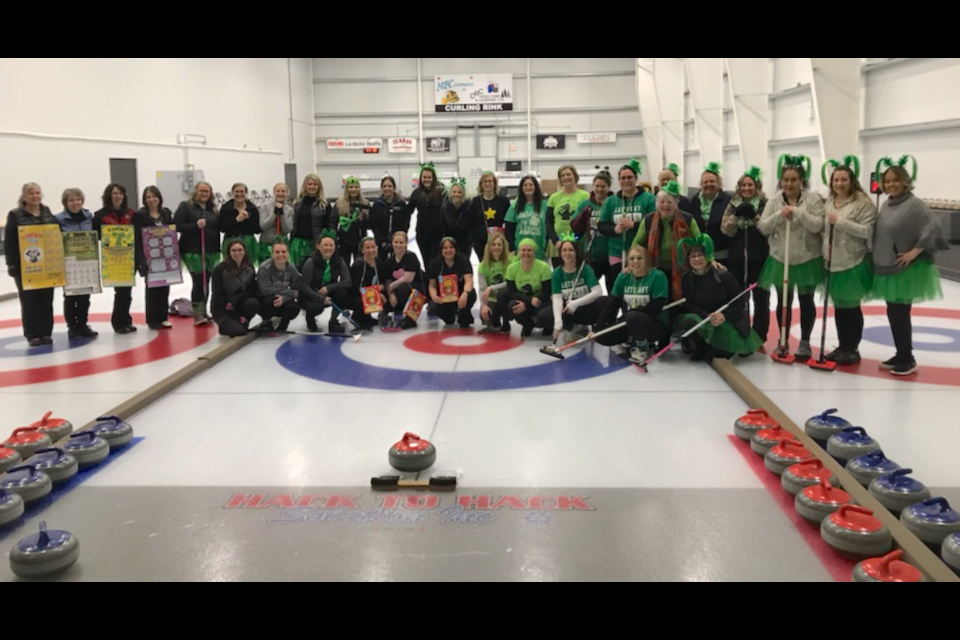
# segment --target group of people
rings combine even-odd
[[[17,226],[59,223],[64,230],[100,230],[104,225],[127,224],[137,228],[136,269],[146,271],[138,230],[149,225],[175,225],[182,258],[193,280],[192,300],[195,325],[216,321],[222,335],[244,336],[257,315],[268,330],[283,331],[303,311],[309,332],[319,331],[318,317],[331,308],[328,331],[342,334],[345,320],[362,328],[415,328],[420,306],[410,312],[412,297],[427,301],[429,312],[449,325],[473,326],[475,305],[485,330],[508,333],[515,321],[527,337],[538,327],[546,337],[571,342],[580,334],[617,326],[597,340],[635,362],[643,362],[652,346],[707,321],[684,341],[683,350],[694,359],[748,355],[758,349],[769,333],[771,288],[786,305],[778,320],[781,332],[790,331],[794,289],[800,300],[801,340],[795,357],[810,358],[810,337],[816,317],[814,293],[823,289],[827,264],[840,345],[826,357],[844,365],[857,364],[863,329],[862,301],[885,299],[898,353],[883,366],[899,376],[915,372],[910,323],[911,304],[941,295],[933,254],[949,247],[931,211],[912,192],[917,170],[907,171],[911,158],[881,161],[877,171],[888,198],[878,212],[859,184],[859,161],[853,156],[823,167],[831,191],[826,199],[809,190],[810,160],[784,155],[778,166],[776,195],[765,195],[759,167],[751,167],[738,179],[734,193],[725,193],[719,163],[709,163],[700,177],[700,190],[689,199],[681,194],[679,167],[667,165],[652,192],[639,185],[640,163],[632,160],[619,169],[615,193],[611,173],[599,171],[589,192],[580,188],[577,168],[567,165],[558,170],[560,190],[547,198],[535,176],[523,177],[515,200],[502,196],[495,172],[483,172],[472,199],[462,178],[444,186],[432,164],[422,165],[417,188],[405,199],[391,176],[382,178],[380,195],[373,203],[362,194],[359,179],[347,178],[341,197],[328,202],[319,176],[308,175],[292,203],[285,183],[275,186],[273,200],[255,207],[241,182],[233,186],[232,199],[217,209],[210,183],[200,182],[172,214],[155,186],[144,189],[142,210],[132,211],[123,185],[107,185],[100,211],[89,213],[79,188],[63,191],[63,211],[55,216],[43,203],[39,185],[28,183],[6,224],[6,261],[19,289],[25,335],[32,345],[50,344],[53,290],[26,291],[21,287]],[[71,338],[96,336],[86,320],[90,296],[68,296],[64,307]],[[168,287],[146,290],[147,324],[153,329],[167,329]],[[136,331],[130,318],[131,288],[116,288],[112,324],[118,334]],[[748,299],[715,312],[754,282],[752,322]],[[407,247],[414,213],[416,240],[423,262]],[[471,255],[480,263],[474,274]]]

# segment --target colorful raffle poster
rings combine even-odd
[[[426,302],[426,296],[418,290],[414,289],[411,294],[406,305],[402,313],[416,323]]]
[[[103,287],[131,287],[135,285],[135,244],[134,227],[130,225],[106,225],[101,228],[102,240],[102,263]]]
[[[179,284],[183,282],[176,228],[172,226],[147,227],[142,230],[142,237],[145,257],[148,267],[148,274],[146,280],[148,288],[155,288]]]
[[[66,283],[64,289],[65,295],[72,296],[95,294],[101,293],[99,242],[97,233],[93,231],[63,232],[63,241],[66,269]]]
[[[59,287],[66,285],[65,263],[63,249],[63,242],[59,225],[26,225],[18,227],[22,285],[24,290],[35,290]]]

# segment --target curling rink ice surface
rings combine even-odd
[[[444,328],[424,315],[416,332],[367,334],[357,343],[303,335],[261,338],[131,419],[136,442],[45,500],[12,529],[0,530],[0,554],[45,520],[51,528],[69,530],[81,540],[80,560],[61,581],[232,580],[613,580],[848,581],[853,563],[837,559],[783,500],[758,458],[730,440],[733,422],[749,408],[708,365],[688,362],[677,350],[642,374],[597,346],[572,350],[563,362],[539,354],[546,338],[521,339],[516,324],[510,338]],[[916,308],[913,329],[921,375],[902,381],[877,372],[876,364],[894,353],[882,305],[869,306],[862,365],[830,374],[775,364],[763,353],[733,363],[798,423],[833,406],[880,441],[886,453],[938,493],[960,504],[960,429],[960,285],[944,281],[945,301]],[[113,292],[94,297],[93,324],[102,334],[95,342],[67,344],[65,325],[58,321],[53,349],[28,351],[20,331],[18,301],[0,302],[0,391],[2,435],[36,421],[48,410],[81,426],[224,343],[213,326],[196,331],[189,319],[175,320],[175,330],[158,334],[143,327],[131,336],[116,336],[108,324]],[[456,493],[372,493],[370,477],[390,474],[386,450],[408,430],[433,440],[440,454],[432,475],[458,475]],[[143,283],[134,294],[134,314],[143,312]],[[15,580],[2,557],[0,581]],[[827,348],[835,346],[831,321]],[[187,286],[171,297],[188,297]],[[304,329],[302,316],[290,328]]]

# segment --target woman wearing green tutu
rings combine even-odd
[[[713,268],[714,248],[712,239],[705,234],[695,238],[686,238],[679,241],[678,248],[685,256],[685,265],[688,270],[682,278],[683,295],[686,300],[683,306],[683,312],[678,318],[678,331],[687,332],[708,317],[711,321],[683,342],[684,352],[691,354],[691,361],[709,361],[715,358],[727,359],[736,354],[747,356],[757,351],[762,345],[761,337],[750,327],[750,320],[743,305],[735,304],[722,313],[715,312],[741,293],[742,289],[736,278],[728,271]]]
[[[877,171],[883,191],[888,197],[880,209],[873,238],[874,283],[871,298],[886,300],[888,317],[897,351],[895,356],[879,366],[898,376],[907,376],[916,372],[917,365],[913,355],[911,314],[912,304],[942,298],[939,273],[934,261],[934,252],[949,249],[942,227],[927,205],[912,193],[917,172],[917,161],[911,156],[903,156],[897,163],[886,157],[878,162]],[[912,159],[913,165],[912,175],[905,168]]]
[[[832,254],[829,231],[823,233],[823,250],[825,255],[833,255],[830,264],[831,275],[829,296],[832,300],[840,347],[825,356],[826,360],[833,361],[840,365],[854,365],[860,362],[859,345],[863,335],[864,321],[861,303],[869,297],[873,279],[873,268],[868,246],[877,218],[877,210],[859,183],[860,163],[856,156],[847,156],[842,163],[832,160],[825,164],[822,171],[824,182],[830,184],[830,192],[826,205],[826,224],[833,228]],[[835,167],[828,179],[827,173],[830,166]]]
[[[766,290],[776,288],[778,295],[778,309],[782,309],[786,293],[786,322],[780,310],[777,317],[781,333],[790,331],[792,324],[792,307],[794,286],[798,290],[801,316],[801,340],[795,355],[797,360],[806,362],[811,356],[810,339],[816,320],[815,290],[823,283],[822,234],[824,226],[825,210],[822,198],[809,190],[810,159],[805,156],[782,155],[778,163],[779,193],[768,201],[758,225],[759,230],[769,239],[770,254],[761,273],[759,285]],[[783,292],[784,266],[789,263],[789,292]],[[786,246],[788,225],[790,230],[790,247]]]
[[[301,269],[306,259],[314,250],[323,230],[337,228],[331,222],[331,207],[325,198],[322,182],[316,174],[310,174],[304,179],[294,207],[293,229],[291,233],[289,249],[289,260],[297,269]]]

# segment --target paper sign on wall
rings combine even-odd
[[[349,139],[327,139],[326,144],[328,150],[363,150],[369,148],[374,148],[378,149],[383,147],[383,139],[367,139],[351,138]]]
[[[443,75],[435,77],[435,110],[439,113],[486,112],[513,111],[513,95],[512,74],[479,74],[477,75]]]
[[[411,154],[418,152],[417,140],[414,138],[390,138],[388,141],[388,150],[390,153]]]

